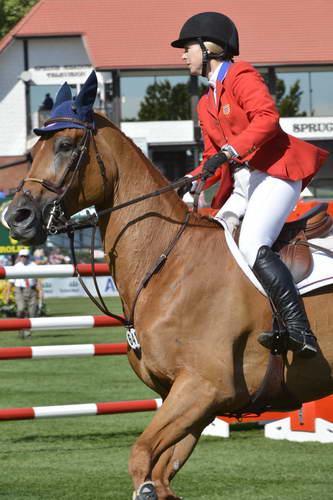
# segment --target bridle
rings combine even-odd
[[[85,130],[83,137],[72,153],[70,160],[58,182],[54,183],[46,179],[42,179],[31,177],[24,178],[19,185],[15,192],[23,191],[29,197],[29,192],[23,190],[25,182],[35,182],[39,183],[48,190],[58,195],[58,198],[43,208],[43,221],[45,221],[46,229],[48,234],[57,234],[57,225],[59,222],[63,224],[69,220],[66,213],[63,201],[75,178],[84,163],[85,158],[91,141],[94,147],[97,162],[101,173],[104,192],[104,200],[106,197],[106,169],[96,144],[93,125],[74,118],[62,118],[52,118],[46,121],[44,125],[45,126],[58,122],[70,122],[81,125]]]

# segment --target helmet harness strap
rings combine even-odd
[[[224,51],[219,54],[210,54],[204,44],[202,38],[198,37],[197,40],[201,48],[202,52],[202,75],[203,77],[207,77],[208,62],[212,59],[223,59],[224,57]]]

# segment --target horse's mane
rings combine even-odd
[[[166,185],[171,183],[149,159],[135,143],[132,139],[125,134],[118,126],[106,117],[103,113],[94,110],[94,116],[95,114],[97,128],[107,127],[116,130],[123,139],[130,144],[133,149],[134,149],[141,159],[146,165],[151,173],[154,174],[158,173],[164,181]]]
[[[129,137],[114,123],[109,119],[102,113],[98,111],[94,111],[94,115],[97,127],[97,128],[101,128],[106,127],[116,130],[123,139],[133,148],[143,161],[154,178],[160,177],[164,181],[164,185],[170,184],[170,182],[151,161],[147,158],[139,147],[135,144],[133,140]],[[191,215],[191,224],[196,225],[207,227],[218,227],[219,225],[210,217],[204,214],[196,213],[193,212]],[[179,198],[177,203],[181,204],[188,209],[187,205]]]

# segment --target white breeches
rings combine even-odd
[[[298,201],[301,191],[302,181],[290,181],[271,176],[258,170],[242,169],[235,173],[234,189],[230,197],[217,213],[217,217],[226,218],[231,214],[236,214],[238,218],[244,216],[239,239],[239,248],[248,264],[252,268],[255,262],[259,248],[265,245],[272,247],[289,215]]]

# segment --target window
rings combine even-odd
[[[172,88],[180,84],[187,86],[189,79],[189,75],[181,74],[173,75],[160,73],[152,75],[121,76],[121,107],[122,121],[148,121],[176,119],[187,119],[185,118],[179,118],[180,105],[190,106],[189,94],[184,97],[184,88],[178,88],[179,92],[173,92]],[[170,99],[173,99],[175,114],[170,113],[170,106],[166,106],[170,103]],[[143,104],[145,108],[143,113]],[[153,90],[155,85],[156,91]],[[158,109],[154,109],[155,105]]]
[[[299,105],[297,115],[312,116],[333,116],[333,101],[331,97],[331,91],[333,84],[333,71],[296,71],[292,72],[276,71],[277,78],[283,81],[285,86],[285,91],[284,96],[289,95],[291,88],[299,81],[299,89],[302,93],[300,97]]]
[[[41,127],[49,117],[51,112],[52,106],[56,98],[57,93],[61,87],[61,85],[30,85],[30,108],[32,129],[36,127]],[[75,97],[83,86],[78,84],[70,84],[73,97]],[[95,109],[100,109],[101,105],[99,95],[97,95],[94,106]]]

